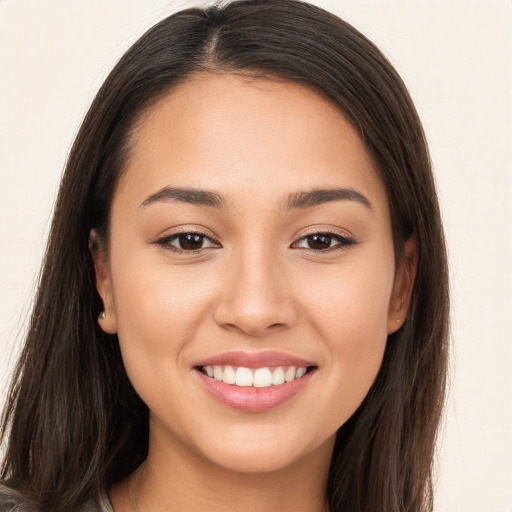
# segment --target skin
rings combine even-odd
[[[200,510],[239,511],[326,511],[325,487],[336,432],[358,408],[379,371],[388,335],[398,329],[406,314],[414,276],[417,250],[413,239],[406,243],[403,262],[395,263],[388,201],[373,160],[357,133],[333,104],[312,90],[298,84],[203,74],[176,88],[140,119],[129,159],[113,197],[108,253],[98,248],[94,253],[98,289],[107,315],[99,323],[107,333],[117,332],[127,372],[136,390],[150,408],[150,448],[147,460],[132,476],[109,491],[116,512],[134,510],[157,511]],[[287,402],[268,411],[256,413],[234,409],[214,400],[199,382],[193,365],[201,359],[232,350],[256,351],[276,349],[313,362],[318,368],[302,391]],[[341,187],[359,192],[372,206],[351,199],[332,201],[309,207],[286,209],[284,204],[290,193]],[[164,187],[191,187],[213,191],[227,198],[223,208],[165,200],[142,203]],[[180,247],[178,240],[168,242],[171,234],[200,231],[206,234],[201,250],[174,252],[168,246]],[[317,232],[330,232],[355,242],[350,245],[332,237],[328,252],[304,238]],[[154,243],[167,235],[167,246]]]

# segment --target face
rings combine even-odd
[[[106,317],[100,324],[106,332],[117,332],[126,369],[133,386],[150,409],[151,446],[169,447],[225,468],[248,473],[276,470],[320,454],[330,457],[335,433],[357,409],[373,383],[382,360],[388,334],[397,329],[405,313],[410,285],[403,268],[395,264],[390,217],[386,195],[372,160],[361,139],[339,111],[328,100],[299,84],[255,81],[229,76],[200,75],[175,89],[140,120],[127,166],[113,196],[108,257],[101,250],[94,253],[98,289],[105,303]]]

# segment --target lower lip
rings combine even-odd
[[[285,383],[278,385],[260,388],[256,387],[243,387],[227,384],[209,377],[197,369],[195,371],[198,375],[202,383],[210,394],[221,403],[230,407],[248,412],[263,412],[281,405],[288,401],[300,392],[309,382],[316,369],[308,371],[304,376],[289,383]]]

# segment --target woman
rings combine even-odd
[[[319,8],[293,0],[248,0],[211,8],[185,10],[158,23],[129,50],[108,77],[89,110],[72,149],[61,186],[32,320],[5,410],[2,433],[6,441],[2,493],[6,510],[208,510],[432,511],[432,459],[445,388],[448,310],[446,256],[434,184],[421,124],[403,83],[378,49],[351,26]]]

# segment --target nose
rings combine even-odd
[[[243,254],[239,254],[236,261],[230,262],[214,312],[214,318],[217,324],[227,330],[241,333],[253,337],[262,337],[274,331],[291,327],[298,319],[298,310],[293,299],[291,283],[287,282],[287,273],[279,264],[276,257],[269,251],[262,251],[254,252],[254,246]]]

